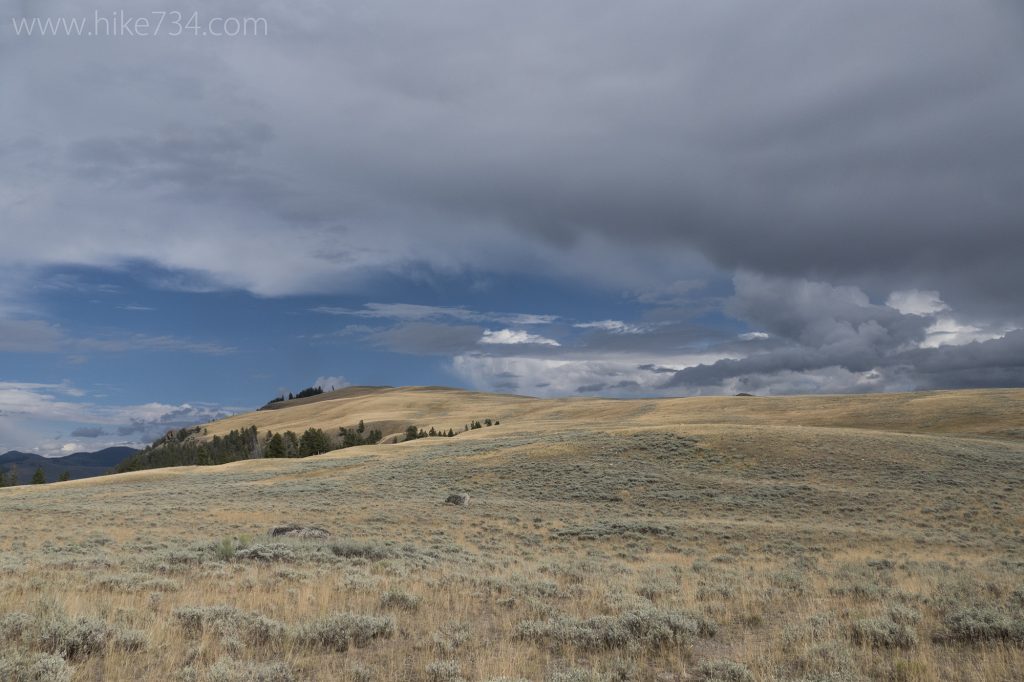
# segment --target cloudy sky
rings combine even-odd
[[[313,384],[442,384],[544,396],[842,392],[1024,385],[1024,11],[1016,0],[703,1],[643,0],[627,3],[443,0],[203,2],[190,31],[157,35],[18,35],[21,19],[84,19],[90,31],[100,16],[156,19],[159,12],[181,12],[187,21],[198,7],[136,1],[13,0],[5,5],[0,38],[0,451],[16,448],[52,454],[149,440],[163,430],[261,404],[279,392]],[[218,18],[265,20],[266,35],[196,36]]]

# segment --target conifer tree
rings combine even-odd
[[[68,471],[64,471],[60,476],[58,480],[62,482],[65,482],[70,480],[70,472]]]
[[[46,479],[45,474],[41,466],[36,469],[31,479],[31,484],[35,485],[42,484],[46,484]]]
[[[266,457],[271,458],[283,458],[287,456],[284,439],[279,432],[270,436],[266,450]]]
[[[299,457],[299,441],[297,435],[291,431],[286,431],[284,434],[286,457]]]

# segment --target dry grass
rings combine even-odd
[[[1024,669],[1024,391],[981,391],[858,397],[693,399],[660,401],[538,400],[428,389],[386,389],[232,418],[209,426],[211,435],[252,423],[276,430],[391,420],[446,428],[491,415],[503,424],[444,439],[355,448],[304,460],[261,460],[214,467],[144,472],[63,484],[0,490],[0,680],[560,680],[803,680],[1019,680]],[[289,521],[330,529],[329,539],[270,539],[268,530]],[[467,508],[442,504],[452,491],[473,496]]]

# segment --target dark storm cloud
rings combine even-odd
[[[880,303],[895,289],[935,289],[965,325],[1023,326],[1024,106],[1024,24],[1019,4],[1005,0],[826,3],[800,1],[687,3],[646,0],[631,3],[385,0],[321,5],[309,12],[266,0],[246,4],[245,14],[268,18],[270,36],[244,39],[32,39],[3,35],[0,69],[5,91],[0,194],[1,265],[27,268],[66,264],[112,267],[151,260],[167,273],[160,285],[198,291],[238,288],[269,296],[350,289],[374,273],[535,272],[633,292],[652,309],[642,334],[588,328],[586,342],[592,352],[647,354],[631,367],[702,342],[739,357],[679,372],[672,385],[689,386],[745,377],[887,368],[876,386],[968,380],[973,366],[983,382],[1018,376],[1003,350],[1013,339],[940,349],[920,348],[935,317],[903,314]],[[462,317],[464,309],[410,306],[342,312],[407,322],[369,337],[389,350],[453,354],[473,351],[485,329],[535,324],[529,320]],[[715,309],[720,299],[699,291],[700,284],[741,271],[761,278],[753,289],[740,276],[729,313],[772,337],[739,341],[682,321],[681,310]],[[1,322],[14,330],[13,347],[54,342],[46,325]],[[488,354],[558,357],[566,348],[490,345]],[[82,14],[71,0],[55,0],[44,7],[50,16]],[[236,3],[206,2],[205,16],[231,16]],[[145,0],[132,6],[138,15],[161,6]],[[964,364],[944,374],[935,357]],[[99,0],[97,11],[120,9],[112,0]],[[22,2],[28,16],[45,11]]]
[[[861,390],[955,388],[970,386],[1024,386],[1024,330],[1015,330],[986,340],[931,347],[927,344],[936,338],[935,325],[941,318],[949,319],[945,309],[926,314],[906,314],[890,306],[873,304],[861,290],[853,287],[835,287],[818,282],[785,280],[745,274],[736,276],[736,295],[727,307],[734,315],[774,335],[773,342],[739,359],[728,358],[679,370],[664,386],[703,389],[735,387],[786,392],[813,390]]]
[[[84,238],[107,238],[102,254],[75,243],[54,250],[50,228],[16,240],[13,257],[107,264],[148,255],[169,267],[207,272],[212,283],[274,293],[335,287],[366,270],[399,268],[420,260],[435,268],[524,269],[547,267],[569,252],[568,275],[652,284],[679,280],[665,247],[704,254],[720,267],[857,282],[869,287],[928,286],[959,306],[970,302],[1006,313],[1021,285],[1020,192],[1024,179],[1024,50],[1018,6],[1001,0],[939,5],[929,1],[844,3],[594,3],[396,2],[322,7],[308,15],[267,1],[246,6],[246,14],[267,16],[272,34],[245,40],[35,40],[7,37],[10,59],[9,150],[21,176],[3,210],[4,225],[74,225]],[[246,235],[264,245],[236,260],[221,257]],[[170,227],[195,248],[158,250]],[[73,214],[43,200],[52,192],[67,197]],[[232,3],[206,5],[209,16],[231,14]],[[71,2],[52,2],[46,12],[75,14]],[[282,232],[303,233],[303,241],[274,239]],[[34,87],[46,74],[47,91]]]

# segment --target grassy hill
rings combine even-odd
[[[0,666],[67,666],[72,679],[319,680],[814,680],[1016,680],[1024,661],[1024,390],[1001,390],[781,398],[694,398],[661,400],[539,399],[425,387],[362,389],[204,424],[206,439],[255,426],[258,432],[349,427],[359,422],[449,428],[491,416],[502,423],[455,436],[355,447],[303,459],[265,459],[144,471],[68,483],[0,490],[0,518],[18,518],[0,537]],[[270,529],[291,523],[325,529],[330,537],[271,537]],[[453,492],[471,496],[466,507],[443,504]]]
[[[49,458],[34,454],[15,451],[8,451],[0,456],[0,468],[7,477],[16,477],[19,484],[27,484],[37,469],[42,468],[47,481],[52,482],[57,480],[63,473],[67,472],[72,480],[99,476],[111,473],[119,464],[138,452],[136,448],[124,447],[111,447],[94,452],[81,452],[61,457]]]

